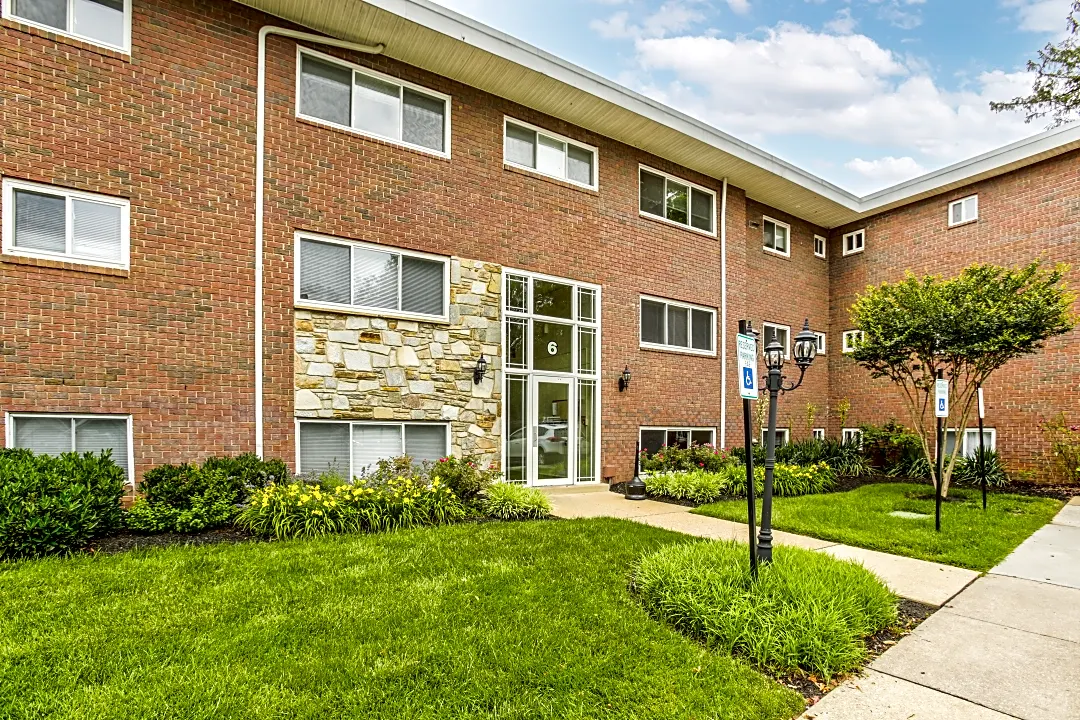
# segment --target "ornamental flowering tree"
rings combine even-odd
[[[937,483],[937,471],[929,438],[934,417],[934,388],[937,372],[941,369],[949,383],[949,414],[945,426],[956,428],[958,439],[963,437],[977,399],[977,387],[995,371],[1013,359],[1040,350],[1048,339],[1069,332],[1077,321],[1070,308],[1076,297],[1065,288],[1063,277],[1068,268],[1062,264],[1048,271],[1033,263],[1021,269],[1010,269],[989,265],[971,265],[956,278],[944,279],[938,276],[917,277],[909,272],[902,282],[870,286],[851,307],[851,318],[864,335],[855,344],[853,358],[876,378],[888,378],[899,387],[912,424],[921,439],[923,452],[932,469],[931,480]],[[962,442],[956,442],[950,456],[946,458],[941,485],[942,495],[946,495]]]

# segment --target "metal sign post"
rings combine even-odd
[[[757,382],[757,340],[750,321],[740,319],[737,339],[740,391],[743,401],[745,462],[746,468],[750,561],[751,575],[755,580],[758,575],[758,564],[756,540],[756,500],[755,496],[752,435],[752,421],[751,400],[758,399]]]
[[[984,436],[984,424],[985,410],[983,390],[980,382],[977,386],[978,404],[979,449],[979,469],[981,481],[983,511],[987,510],[987,486],[986,463],[986,454]]]
[[[943,370],[938,370],[935,385],[935,415],[937,419],[937,468],[935,484],[935,529],[940,533],[941,527],[942,488],[943,482],[945,434],[944,422],[949,416],[949,382],[943,378]]]

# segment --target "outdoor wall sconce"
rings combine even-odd
[[[479,384],[484,380],[488,367],[488,362],[485,356],[481,354],[481,357],[476,364],[473,375],[474,384]]]
[[[619,392],[623,392],[629,387],[631,380],[631,372],[628,366],[626,366],[619,379],[618,388]]]

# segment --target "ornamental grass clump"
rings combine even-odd
[[[494,483],[487,488],[487,496],[483,504],[484,514],[490,517],[503,520],[543,519],[550,516],[552,509],[550,500],[540,491],[520,485],[508,483]]]
[[[867,659],[865,639],[897,622],[897,599],[872,573],[854,563],[799,548],[776,547],[772,564],[761,566],[757,580],[751,579],[745,544],[711,541],[667,546],[640,559],[633,571],[632,588],[651,615],[715,650],[744,657],[767,669],[784,674],[808,674],[824,679],[855,670]]]
[[[746,471],[744,465],[727,465],[717,472],[697,471],[660,473],[646,476],[643,480],[650,495],[698,504],[712,503],[722,499],[746,497]],[[774,471],[774,495],[781,497],[824,493],[836,487],[836,473],[824,462],[806,466],[777,464]],[[755,489],[760,497],[764,486],[764,467],[755,465]]]

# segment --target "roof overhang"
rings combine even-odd
[[[237,0],[241,3],[330,36],[359,43],[385,43],[385,55],[504,98],[629,145],[744,189],[749,197],[825,228],[834,228],[889,209],[1029,165],[1080,147],[1080,127],[1071,127],[1042,134],[862,198],[702,122],[510,36],[427,0]]]

